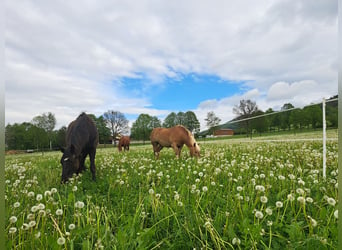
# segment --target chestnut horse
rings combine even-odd
[[[130,137],[128,136],[121,136],[119,140],[118,147],[119,152],[123,151],[122,150],[122,146],[124,149],[125,152],[126,150],[129,151],[130,139]]]
[[[151,133],[150,138],[153,148],[155,157],[158,159],[159,157],[159,153],[163,147],[172,147],[178,159],[180,156],[181,150],[184,144],[189,148],[190,155],[198,157],[200,156],[200,148],[190,131],[183,126],[179,125],[169,128],[154,128]]]

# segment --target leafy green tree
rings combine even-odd
[[[150,125],[149,125],[152,129],[154,128],[161,127],[161,122],[156,116],[152,116],[154,117],[151,117]]]
[[[289,131],[291,127],[290,119],[291,111],[286,111],[287,110],[293,109],[294,107],[291,103],[287,103],[282,106],[281,111],[285,111],[287,112],[284,112],[280,113],[280,121],[281,127],[282,129],[286,129],[286,127]]]
[[[295,129],[302,129],[303,125],[303,113],[302,109],[294,109],[293,111],[292,109],[289,120],[292,125],[294,128]]]
[[[59,130],[56,131],[56,146],[59,147],[66,147],[66,134],[67,128],[66,126],[62,126]]]
[[[178,112],[176,118],[175,122],[177,126],[178,125],[185,125],[186,121],[185,113],[183,112]]]
[[[185,114],[185,127],[186,127],[193,133],[198,133],[200,130],[200,123],[197,118],[197,117],[194,112],[190,111],[187,111]]]
[[[131,137],[137,140],[141,140],[145,143],[146,140],[149,140],[150,134],[153,128],[156,127],[160,127],[160,122],[157,117],[153,117],[147,114],[140,114],[136,121],[132,124],[131,133]]]
[[[163,125],[163,127],[169,128],[174,126],[178,124],[176,124],[177,118],[177,116],[175,112],[171,112],[164,120]]]
[[[265,117],[266,116],[262,116],[251,120],[251,125],[252,129],[255,129],[260,135],[263,132],[267,131],[267,121]],[[259,116],[264,114],[264,112],[260,110],[259,110],[254,113],[253,112],[253,116]]]
[[[308,106],[303,109],[303,112],[305,113],[307,124],[312,126],[311,127],[315,129],[322,126],[322,110],[320,106],[321,105],[314,105],[312,106]]]
[[[52,139],[53,131],[55,127],[56,123],[56,119],[54,115],[50,112],[46,113],[44,113],[33,118],[32,120],[32,124],[39,128],[43,129],[47,134],[48,135],[49,145],[50,150],[52,150]],[[39,137],[41,137],[40,134]]]

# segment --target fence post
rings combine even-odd
[[[323,98],[322,105],[323,121],[323,177],[326,178],[326,123],[325,106],[325,98]]]

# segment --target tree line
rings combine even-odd
[[[182,125],[189,129],[196,136],[204,136],[213,134],[214,130],[222,128],[229,128],[233,129],[235,134],[245,134],[250,137],[253,133],[259,133],[289,130],[299,131],[306,128],[314,129],[322,127],[322,104],[310,105],[303,108],[296,108],[290,103],[284,104],[278,112],[270,108],[265,111],[260,110],[255,102],[250,100],[240,100],[240,103],[233,108],[233,113],[237,116],[233,120],[219,126],[221,119],[217,117],[213,111],[207,113],[206,121],[207,131],[200,132],[200,124],[194,112],[190,111],[177,113],[171,112],[162,122],[158,117],[147,114],[140,114],[130,129],[128,125],[129,122],[123,113],[118,111],[110,110],[97,117],[93,114],[89,114],[96,124],[99,134],[99,140],[100,144],[112,144],[116,145],[116,141],[119,135],[128,134],[130,131],[130,135],[133,140],[148,141],[152,129],[156,127],[171,127],[177,125]],[[65,146],[65,138],[67,127],[64,126],[55,131],[56,121],[55,115],[50,112],[35,117],[29,122],[10,124],[7,125],[5,131],[5,139],[6,149],[25,150],[29,149],[38,150],[50,150]],[[337,108],[338,108],[337,101],[326,103],[326,115],[327,127],[337,128],[338,115]],[[327,100],[337,99],[337,95]],[[254,116],[259,118],[252,119]]]
[[[53,113],[49,112],[32,118],[31,122],[16,123],[12,125],[8,124],[5,129],[5,142],[7,150],[33,150],[37,151],[44,150],[55,150],[65,146],[65,139],[67,128],[68,127],[64,126],[55,131],[56,119]],[[178,124],[187,127],[191,132],[195,133],[199,132],[200,124],[194,112],[189,111],[185,112],[171,113],[162,121],[155,116],[151,116],[148,114],[140,114],[136,121],[132,125],[130,131],[130,135],[133,140],[138,140],[147,141],[153,128],[158,127],[171,127]],[[97,127],[99,134],[99,144],[112,144],[115,146],[119,135],[128,134],[129,132],[128,120],[124,114],[118,111],[110,110],[97,117],[93,114],[88,114],[94,121]]]
[[[231,127],[235,129],[235,133],[242,133],[250,136],[254,133],[274,132],[285,131],[301,131],[305,129],[313,129],[322,128],[323,124],[322,103],[309,105],[302,108],[297,108],[290,103],[286,103],[282,106],[280,111],[275,111],[269,107],[265,112],[259,109],[256,103],[250,100],[241,100],[239,104],[234,107],[233,111],[237,116],[236,118],[220,127]],[[338,105],[337,101],[330,101],[338,98],[338,96],[333,96],[327,100],[326,107],[326,124],[328,128],[338,128]],[[239,122],[235,121],[242,120]],[[249,119],[254,117],[254,119]]]

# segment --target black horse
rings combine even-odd
[[[61,159],[62,168],[62,177],[61,181],[62,183],[66,181],[75,173],[77,174],[85,170],[84,162],[87,155],[89,154],[90,162],[90,168],[92,175],[92,179],[95,180],[96,179],[95,174],[95,161],[96,149],[99,141],[98,137],[98,132],[95,123],[86,113],[81,113],[78,118],[70,123],[67,130],[66,137],[66,148],[62,148],[63,155]]]

